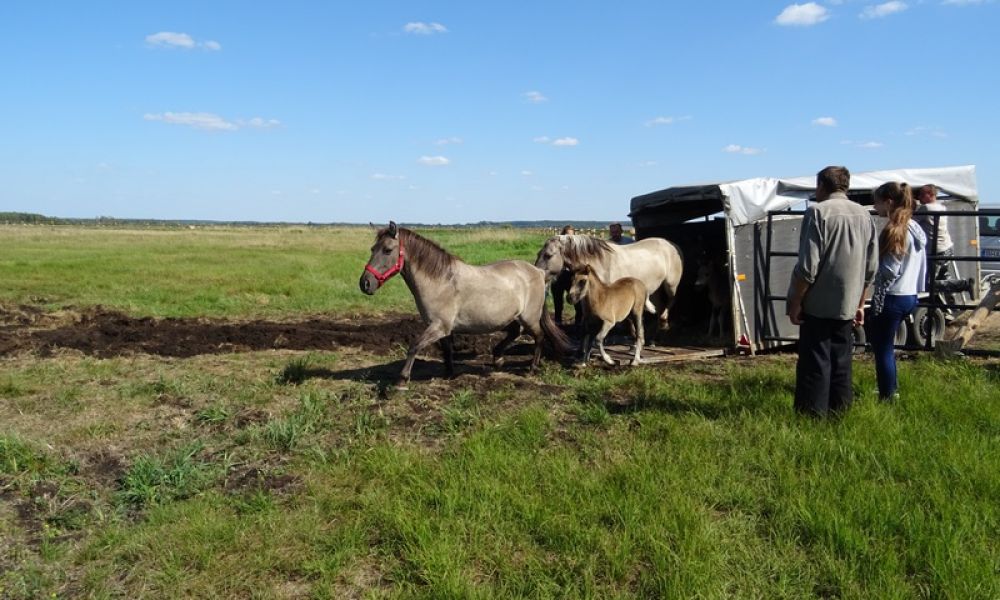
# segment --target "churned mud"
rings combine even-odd
[[[341,348],[353,348],[375,353],[408,346],[426,326],[416,315],[394,315],[353,319],[319,316],[297,321],[246,320],[242,321],[201,318],[169,318],[133,317],[118,311],[101,307],[47,312],[31,305],[0,305],[0,356],[27,352],[45,355],[60,349],[70,349],[101,358],[138,354],[178,357],[266,350],[271,349],[332,351]],[[473,355],[487,355],[503,334],[489,336],[456,336],[455,346],[458,357]],[[436,346],[426,349],[426,354],[435,355],[438,350]]]

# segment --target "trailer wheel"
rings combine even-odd
[[[897,328],[894,339],[894,345],[897,347],[901,347],[906,345],[909,334],[909,330],[907,322],[905,320],[900,322],[899,326]]]
[[[863,326],[854,325],[852,329],[853,333],[853,341],[852,354],[863,354],[866,350],[867,339],[865,330]]]
[[[921,348],[925,347],[929,335],[933,332],[933,337],[935,341],[942,339],[945,332],[946,324],[944,315],[940,309],[919,306],[912,312],[912,322],[910,326],[910,340],[913,345]]]

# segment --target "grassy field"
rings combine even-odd
[[[790,410],[794,360],[789,356],[718,360],[655,368],[571,371],[549,361],[539,374],[470,372],[451,380],[428,379],[387,395],[377,373],[399,367],[399,348],[378,355],[346,348],[303,352],[279,350],[173,358],[140,354],[100,359],[73,351],[0,356],[0,597],[465,598],[495,597],[676,598],[997,598],[1000,594],[1000,364],[993,360],[936,361],[923,357],[900,362],[902,400],[893,406],[875,402],[873,364],[863,357],[855,363],[856,406],[842,420],[820,421],[795,417]],[[393,280],[372,299],[355,287],[372,238],[366,230],[189,230],[159,232],[0,228],[0,296],[5,302],[59,308],[105,304],[139,315],[291,319],[310,314],[374,315],[413,309],[402,282]],[[471,262],[535,255],[541,235],[508,231],[437,231],[427,234]]]
[[[413,309],[411,297],[403,285],[388,286],[372,299],[359,293],[358,280],[368,259],[375,232],[369,228],[230,228],[143,230],[31,226],[0,226],[0,301],[40,304],[52,307],[104,305],[138,315],[165,317],[278,317],[306,313],[366,314]],[[475,265],[503,258],[518,258],[533,261],[545,235],[511,230],[439,229],[427,234],[467,261]]]

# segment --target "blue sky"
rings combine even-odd
[[[829,164],[844,164],[853,171],[976,164],[982,200],[1000,204],[1000,154],[996,149],[1000,87],[1000,2],[980,0],[777,2],[333,2],[55,2],[7,0],[0,11],[1,209],[59,216],[240,220],[452,223],[524,219],[624,219],[630,197],[674,185],[762,176],[806,176]]]

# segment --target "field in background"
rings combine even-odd
[[[51,307],[104,305],[136,316],[177,317],[277,317],[308,313],[371,314],[388,311],[413,310],[413,300],[403,285],[389,285],[372,299],[360,293],[357,285],[374,239],[374,231],[364,227],[323,228],[301,227],[277,228],[213,228],[149,230],[35,226],[0,226],[0,302],[40,304]],[[518,258],[533,261],[546,234],[522,230],[436,229],[427,235],[470,263],[479,264],[503,258]]]
[[[574,371],[548,361],[540,374],[528,376],[518,355],[509,370],[495,372],[467,355],[456,379],[442,380],[436,360],[421,361],[409,391],[393,391],[386,386],[401,366],[402,348],[352,345],[200,350],[189,356],[161,355],[138,341],[103,359],[87,350],[31,347],[0,354],[0,597],[512,597],[832,597],[1000,597],[1000,391],[1000,362],[993,360],[934,361],[922,356],[901,360],[901,402],[891,406],[875,402],[873,364],[863,357],[854,364],[858,404],[843,419],[825,422],[796,418],[790,409],[795,364],[790,356],[718,360],[659,368]],[[373,235],[368,229],[214,229],[153,231],[0,227],[0,336],[40,330],[91,317],[95,303],[142,316],[203,317],[297,323],[320,313],[364,325],[414,310],[402,281],[394,280],[371,299],[356,289]],[[511,257],[533,259],[544,235],[510,230],[433,230],[427,235],[472,263]]]

